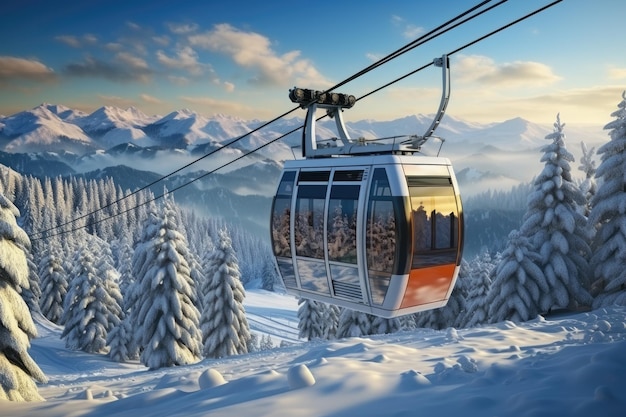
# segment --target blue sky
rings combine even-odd
[[[146,113],[163,115],[185,107],[207,116],[220,112],[247,119],[270,119],[293,107],[287,92],[293,85],[321,89],[333,85],[472,6],[479,0],[350,1],[334,2],[252,1],[129,1],[107,0],[54,2],[23,0],[4,5],[0,36],[0,114],[8,115],[48,102],[90,112],[102,106],[136,107]],[[626,87],[626,60],[621,39],[626,2],[619,0],[565,0],[546,11],[452,56],[452,94],[447,113],[470,121],[495,122],[518,116],[540,123],[551,123],[558,112],[566,123],[607,124]],[[546,0],[510,0],[493,11],[342,87],[339,91],[360,96],[476,38],[550,2]],[[418,113],[433,113],[438,106],[441,84],[439,70],[431,67],[358,103],[345,120],[367,119],[388,120]]]

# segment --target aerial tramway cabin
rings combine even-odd
[[[463,212],[457,183],[450,160],[437,156],[426,156],[420,153],[421,146],[432,134],[444,113],[449,95],[448,60],[445,56],[434,61],[443,68],[444,90],[439,111],[426,136],[405,136],[375,140],[350,139],[342,119],[342,110],[356,104],[354,96],[293,88],[290,92],[290,98],[308,109],[303,136],[303,159],[286,161],[273,202],[271,217],[271,239],[277,266],[286,289],[290,294],[388,318],[445,306],[455,285],[461,260],[463,243]],[[315,134],[316,108],[325,109],[336,122],[338,137],[327,141],[317,139]]]

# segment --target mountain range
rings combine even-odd
[[[90,178],[112,177],[122,188],[134,189],[151,183],[166,175],[167,179],[155,185],[152,190],[158,195],[166,189],[178,189],[176,199],[212,214],[233,217],[264,234],[266,218],[283,161],[297,156],[300,152],[302,118],[282,118],[257,131],[249,133],[266,122],[259,120],[245,120],[222,114],[206,117],[188,109],[177,110],[164,116],[150,116],[133,107],[126,109],[108,106],[102,107],[90,114],[56,104],[44,103],[34,108],[8,116],[0,116],[0,163],[23,174],[41,177],[80,175]],[[446,114],[435,133],[446,141],[431,141],[424,148],[425,153],[439,154],[452,160],[463,195],[471,195],[489,189],[505,189],[530,180],[541,171],[540,150],[552,128],[519,118],[485,124],[471,123]],[[351,137],[375,138],[424,133],[431,123],[432,116],[418,114],[387,121],[365,120],[350,122],[346,114],[346,126]],[[568,148],[579,160],[580,142],[585,141],[590,148],[608,140],[607,134],[599,127],[565,126]],[[334,121],[318,121],[317,131],[318,137],[335,138]],[[249,152],[277,138],[282,138],[254,153]],[[193,187],[183,187],[187,183],[193,183]]]

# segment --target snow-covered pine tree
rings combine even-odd
[[[117,253],[116,268],[119,274],[119,283],[120,291],[124,299],[125,300],[127,291],[132,285],[134,281],[134,276],[132,272],[132,261],[134,252],[132,247],[130,235],[129,233],[124,233],[122,237],[118,242],[117,249]],[[125,310],[125,302],[124,302],[123,306]]]
[[[331,304],[326,304],[324,311],[324,315],[323,320],[324,325],[323,330],[324,330],[323,339],[328,340],[333,340],[337,338],[337,333],[340,314],[340,310],[338,306]]]
[[[259,350],[262,351],[269,350],[274,348],[274,344],[270,335],[268,334],[264,334],[266,335],[262,335],[259,346]]]
[[[337,334],[337,338],[356,337],[364,336],[372,334],[372,325],[375,316],[368,314],[345,308],[341,312],[338,325]]]
[[[219,358],[239,354],[247,353],[247,344],[250,337],[250,331],[243,304],[245,296],[245,291],[241,282],[238,261],[232,246],[227,230],[223,229],[218,232],[218,237],[213,251],[208,255],[208,259],[204,264],[208,266],[205,272],[205,285],[202,289],[204,309],[201,318],[202,341],[204,348],[204,357]]]
[[[299,319],[298,325],[299,333],[299,337],[310,341],[314,339],[321,339],[324,335],[324,304],[315,300],[300,298],[298,301],[299,306],[297,314]]]
[[[139,357],[141,346],[140,348],[142,335],[135,331],[139,325],[139,303],[143,290],[140,278],[146,275],[148,270],[151,266],[151,260],[153,257],[153,246],[154,242],[158,237],[160,221],[156,210],[156,206],[152,206],[152,211],[146,214],[142,227],[136,229],[142,229],[137,243],[133,251],[130,281],[122,293],[123,297],[123,308],[125,316],[123,322],[127,332],[130,336],[127,341],[126,349],[129,359],[135,359]]]
[[[583,142],[581,142],[582,155],[579,167],[579,170],[585,173],[585,177],[580,186],[581,193],[585,196],[586,202],[585,206],[582,209],[582,214],[588,217],[590,213],[592,205],[592,201],[597,191],[597,184],[595,180],[596,166],[595,161],[593,157],[595,153],[595,148],[588,149],[587,145]]]
[[[492,275],[495,265],[492,261],[491,256],[487,251],[480,256],[477,256],[470,265],[470,269],[468,278],[468,292],[466,300],[466,312],[460,327],[473,327],[487,322],[489,307],[485,300],[492,284]]]
[[[517,322],[527,321],[548,310],[552,305],[552,298],[549,293],[549,285],[540,267],[541,263],[541,256],[535,252],[527,237],[523,235],[517,230],[513,230],[509,235],[506,249],[502,253],[501,261],[497,264],[490,289],[486,297],[485,302],[489,309],[488,316],[488,322],[494,323],[506,320]]]
[[[65,326],[61,336],[66,340],[66,348],[80,350],[90,353],[105,353],[107,349],[107,332],[120,323],[121,306],[119,304],[119,291],[115,285],[107,282],[107,278],[101,277],[102,270],[97,269],[98,263],[94,251],[99,249],[98,238],[83,231],[84,239],[84,244],[76,254],[70,280],[69,289],[65,299],[63,316],[62,320]]]
[[[33,401],[42,400],[34,380],[45,383],[48,379],[27,352],[30,346],[30,339],[36,337],[37,331],[28,307],[19,292],[28,286],[28,268],[26,258],[23,249],[30,246],[29,238],[23,230],[17,224],[16,219],[19,215],[19,211],[4,195],[0,194],[0,399],[15,401]]]
[[[189,255],[184,236],[177,229],[179,223],[173,200],[167,196],[163,202],[158,224],[147,223],[147,227],[157,229],[149,232],[154,234],[152,239],[145,243],[139,254],[143,262],[133,268],[142,274],[136,276],[140,297],[132,307],[134,318],[133,323],[140,340],[139,346],[143,349],[140,359],[143,364],[151,369],[157,369],[162,367],[189,364],[199,361],[201,357],[199,323],[199,313],[193,302],[195,289],[187,259]]]
[[[541,267],[549,287],[549,295],[552,299],[550,308],[572,308],[591,305],[592,299],[588,291],[588,262],[590,255],[585,218],[580,212],[580,208],[586,204],[586,200],[572,179],[569,163],[574,161],[572,154],[567,150],[564,141],[564,127],[558,115],[554,127],[554,132],[545,137],[552,142],[540,150],[545,153],[540,160],[545,163],[543,170],[534,181],[535,188],[528,198],[528,207],[520,231],[529,238],[534,250],[541,255]]]
[[[41,312],[39,305],[41,297],[40,277],[39,277],[37,265],[35,264],[34,257],[29,248],[23,248],[24,252],[26,256],[29,273],[29,284],[28,288],[24,288],[22,292],[22,296],[27,304],[31,312]]]
[[[132,329],[129,328],[127,320],[122,319],[119,323],[110,330],[107,335],[106,342],[109,349],[108,355],[112,359],[118,362],[124,362],[130,359],[134,358],[133,352],[129,351],[130,342],[132,338]]]
[[[372,322],[372,334],[391,334],[396,332],[401,329],[401,322],[399,318],[386,318],[374,316]]]
[[[41,282],[42,292],[40,300],[40,308],[43,315],[53,323],[60,324],[63,313],[64,300],[68,290],[68,279],[67,274],[63,266],[60,247],[57,239],[51,239],[44,253],[39,265],[39,274]]]
[[[605,129],[610,130],[610,141],[600,147],[597,152],[602,157],[595,176],[600,184],[594,199],[589,219],[589,223],[596,232],[592,243],[593,255],[590,262],[592,269],[596,297],[593,304],[595,308],[613,304],[626,305],[626,148],[626,90],[616,111],[611,114],[615,119],[606,125]]]

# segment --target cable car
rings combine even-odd
[[[455,285],[461,260],[463,243],[463,211],[457,183],[451,163],[447,158],[420,154],[421,147],[432,134],[443,116],[449,96],[449,61],[445,56],[434,60],[435,65],[442,66],[444,90],[439,110],[426,135],[397,137],[370,141],[350,139],[342,119],[342,110],[353,106],[356,101],[353,96],[293,88],[290,92],[290,99],[308,110],[302,139],[304,159],[286,161],[272,205],[271,220],[271,240],[276,263],[287,292],[294,295],[388,318],[445,306]],[[338,137],[329,141],[317,140],[315,133],[315,113],[318,108],[324,109],[336,122]]]

